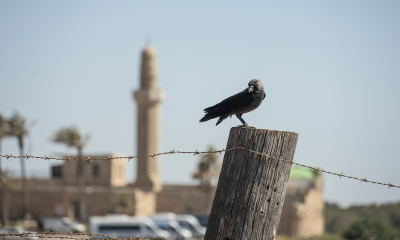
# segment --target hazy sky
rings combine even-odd
[[[76,151],[50,142],[52,134],[61,127],[75,125],[84,133],[93,135],[84,153],[89,154],[110,153],[114,152],[132,155],[136,153],[136,108],[131,93],[139,87],[139,58],[148,34],[158,54],[159,86],[166,91],[167,98],[162,105],[162,136],[161,151],[178,150],[184,151],[205,150],[210,143],[220,150],[225,147],[230,127],[241,124],[235,117],[226,120],[217,127],[214,120],[204,123],[197,122],[203,115],[202,110],[246,88],[250,79],[257,78],[261,80],[266,91],[266,98],[258,109],[243,116],[247,123],[258,128],[298,132],[299,138],[295,158],[298,162],[332,171],[383,182],[400,185],[400,159],[398,154],[400,143],[400,94],[400,2],[396,1],[362,1],[146,1],[0,1],[0,114],[9,117],[17,110],[30,121],[37,121],[26,144],[28,153],[38,156],[68,154],[73,155]],[[393,188],[325,175],[325,200],[346,205],[360,203],[378,203],[400,200],[400,189]],[[191,177],[200,158],[190,155],[172,155],[161,157],[161,178],[166,183],[194,183]],[[27,170],[30,176],[46,177],[50,175],[49,167],[61,162],[28,159]],[[2,153],[18,155],[17,142],[12,137],[2,141]],[[19,160],[3,160],[5,168],[19,173]],[[135,178],[135,161],[130,161],[127,170],[131,183]]]

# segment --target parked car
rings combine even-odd
[[[45,231],[56,232],[63,232],[67,233],[71,232],[78,233],[84,232],[86,229],[84,225],[70,220],[69,218],[64,217],[60,218],[54,217],[48,217],[43,219],[43,227]]]
[[[175,220],[175,216],[171,214],[156,214],[150,217],[156,223],[158,227],[169,232],[170,233],[172,238],[177,239],[175,238],[184,239],[192,238],[193,234],[188,230],[184,228]]]
[[[167,239],[172,237],[169,232],[161,229],[148,217],[131,217],[127,215],[123,214],[110,214],[105,216],[94,216],[89,218],[89,226],[92,233],[102,234],[114,237],[121,239],[135,237],[139,236],[143,238],[150,238],[163,237]],[[91,238],[104,238],[99,236],[94,236]]]
[[[202,238],[205,236],[206,228],[200,224],[199,220],[194,216],[189,214],[176,214],[175,219],[182,227],[192,232],[193,236],[198,238]]]
[[[200,224],[204,227],[207,227],[209,218],[209,216],[199,215],[194,215],[198,220]]]
[[[206,228],[200,224],[199,220],[194,216],[190,214],[177,214],[170,212],[166,212],[164,213],[157,213],[152,217],[156,217],[159,219],[163,219],[161,218],[168,219],[172,219],[178,222],[181,227],[191,232],[193,237],[199,238],[203,238],[205,234]]]
[[[4,233],[13,234],[20,234],[28,232],[31,232],[21,227],[15,226],[11,226],[9,227],[4,227],[0,228],[0,234]],[[21,240],[21,239],[28,240],[37,240],[38,238],[39,237],[26,236],[22,237],[22,238],[18,236],[7,236],[5,237],[1,237],[0,239]],[[31,233],[33,233],[32,231]]]

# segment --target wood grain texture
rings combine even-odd
[[[206,240],[270,239],[274,239],[277,232],[291,166],[291,164],[271,158],[264,157],[244,150],[230,151],[225,153],[222,167],[205,237]],[[235,127],[231,129],[226,149],[234,148],[239,146],[285,160],[293,160],[298,137],[298,133],[258,129]]]

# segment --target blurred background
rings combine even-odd
[[[62,129],[75,127],[82,137],[85,156],[118,154],[137,155],[137,105],[131,94],[140,89],[140,67],[143,49],[151,44],[156,58],[158,88],[164,90],[166,97],[160,104],[160,152],[178,150],[183,151],[206,150],[211,146],[215,149],[225,148],[229,129],[241,123],[235,117],[226,120],[216,127],[214,120],[199,124],[204,109],[246,88],[249,81],[254,78],[261,79],[266,93],[266,98],[258,109],[243,116],[248,124],[258,128],[297,132],[299,136],[295,157],[299,163],[370,180],[400,185],[397,149],[400,144],[399,108],[400,70],[400,16],[398,12],[400,3],[395,1],[274,1],[229,2],[141,1],[1,1],[0,9],[0,114],[9,120],[18,112],[25,120],[25,125],[29,133],[24,136],[24,153],[40,156],[77,156],[76,148],[54,143],[55,134]],[[390,206],[399,209],[400,193],[398,189],[324,175],[321,193],[328,206],[340,212],[351,206]],[[198,156],[184,155],[170,155],[159,158],[159,180],[165,185],[178,186],[199,186],[199,177],[194,177],[201,160]],[[51,169],[61,162],[29,159],[25,161],[27,179],[49,179],[53,177]],[[1,154],[19,155],[18,137],[4,137],[1,142]],[[2,160],[2,167],[9,177],[17,179],[21,177],[19,160]],[[127,184],[133,184],[137,178],[137,163],[131,159],[124,168]],[[399,215],[382,217],[395,228],[400,229],[400,209],[396,210]],[[348,225],[330,231],[336,233],[342,231],[360,216],[351,215]],[[329,229],[329,218],[325,218],[325,230]]]

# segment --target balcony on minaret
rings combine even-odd
[[[134,98],[138,104],[152,104],[160,102],[165,99],[165,92],[157,88],[157,70],[156,51],[154,47],[150,46],[146,46],[142,53],[141,59],[140,86],[140,90],[134,92]]]

